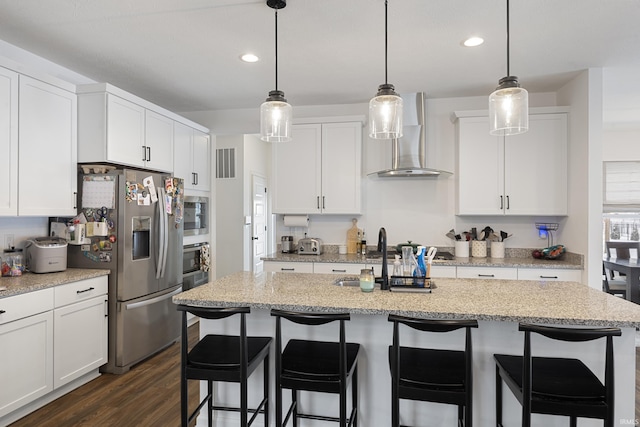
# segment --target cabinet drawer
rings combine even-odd
[[[457,267],[457,278],[478,279],[497,279],[518,280],[518,269],[516,268],[483,267]]]
[[[355,275],[359,276],[360,270],[366,268],[365,264],[343,263],[314,263],[314,273],[339,274]]]
[[[6,298],[0,299],[0,324],[7,323],[19,319],[31,316],[40,313],[52,310],[54,302],[54,288],[47,289],[31,292]]]
[[[456,266],[442,266],[432,265],[431,270],[431,278],[457,278]]]
[[[302,273],[313,273],[313,262],[279,262],[265,261],[264,264],[264,271],[269,272]]]
[[[108,288],[108,276],[102,276],[93,278],[61,285],[54,288],[55,292],[55,307],[59,307],[73,303],[85,300],[102,295],[107,294]]]
[[[581,270],[552,269],[528,268],[518,268],[518,280],[534,280],[557,281],[575,281],[580,282],[582,274]]]

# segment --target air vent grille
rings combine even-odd
[[[216,150],[216,178],[220,179],[224,179],[235,178],[236,174],[235,159],[235,148],[221,148]]]

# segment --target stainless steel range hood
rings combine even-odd
[[[452,175],[449,172],[427,167],[427,155],[425,101],[425,95],[422,91],[418,93],[402,94],[404,106],[404,116],[403,137],[392,140],[392,168],[372,173],[384,178],[391,177],[435,177]]]

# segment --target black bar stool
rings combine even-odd
[[[472,355],[471,328],[478,328],[477,320],[438,320],[420,319],[390,314],[387,319],[393,323],[393,345],[388,347],[392,381],[392,427],[400,427],[399,401],[404,399],[452,404],[458,405],[458,426],[472,427]],[[400,324],[425,332],[449,332],[462,328],[466,328],[464,351],[447,350],[407,347],[400,346],[399,328]]]
[[[303,313],[271,309],[271,315],[276,317],[276,354],[275,361],[276,389],[276,423],[278,427],[285,426],[292,415],[293,425],[298,426],[297,418],[303,418],[339,422],[341,427],[352,426],[357,427],[358,405],[357,380],[357,363],[360,345],[355,343],[347,343],[345,336],[345,321],[351,320],[349,313]],[[281,318],[303,325],[322,325],[339,320],[340,342],[327,342],[291,339],[282,352]],[[298,394],[299,390],[339,394],[340,398],[340,417],[305,414],[298,412]],[[288,409],[283,423],[282,398],[282,389],[290,389],[292,393],[292,402]],[[347,418],[347,388],[351,381],[352,395],[352,410]]]
[[[187,427],[204,405],[208,404],[208,426],[212,426],[213,410],[240,412],[241,426],[250,426],[259,413],[263,413],[265,426],[269,425],[268,403],[269,391],[269,358],[272,337],[246,337],[246,314],[250,312],[250,307],[216,308],[178,305],[177,309],[182,312],[181,386],[181,413],[182,427]],[[188,346],[187,312],[204,319],[221,319],[240,313],[240,336],[207,334],[189,351]],[[240,407],[229,407],[213,405],[213,381],[240,383]],[[248,378],[263,361],[264,368],[264,392],[262,400],[256,409],[248,409]],[[193,413],[189,414],[188,407],[188,393],[187,380],[200,380],[208,382],[208,394]],[[254,414],[248,421],[248,413]]]
[[[524,356],[495,354],[496,368],[496,426],[502,426],[502,381],[504,381],[522,405],[522,427],[531,427],[531,413],[569,416],[571,427],[577,426],[577,417],[604,419],[604,427],[614,427],[614,391],[613,336],[621,336],[621,331],[617,328],[568,328],[536,325],[520,323],[519,330],[525,332],[524,349]],[[592,371],[580,360],[571,358],[541,357],[531,357],[531,332],[556,340],[575,342],[589,341],[606,337],[605,364],[605,381],[604,385]]]

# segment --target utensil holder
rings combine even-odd
[[[504,242],[494,241],[492,241],[490,247],[490,254],[491,258],[504,258],[505,256],[505,246]]]
[[[474,257],[483,258],[487,256],[487,242],[483,240],[484,241],[481,241],[475,240],[471,242],[471,253],[472,257]]]
[[[462,258],[468,258],[469,256],[469,241],[463,240],[459,241],[455,241],[454,244],[454,251],[455,257]]]

